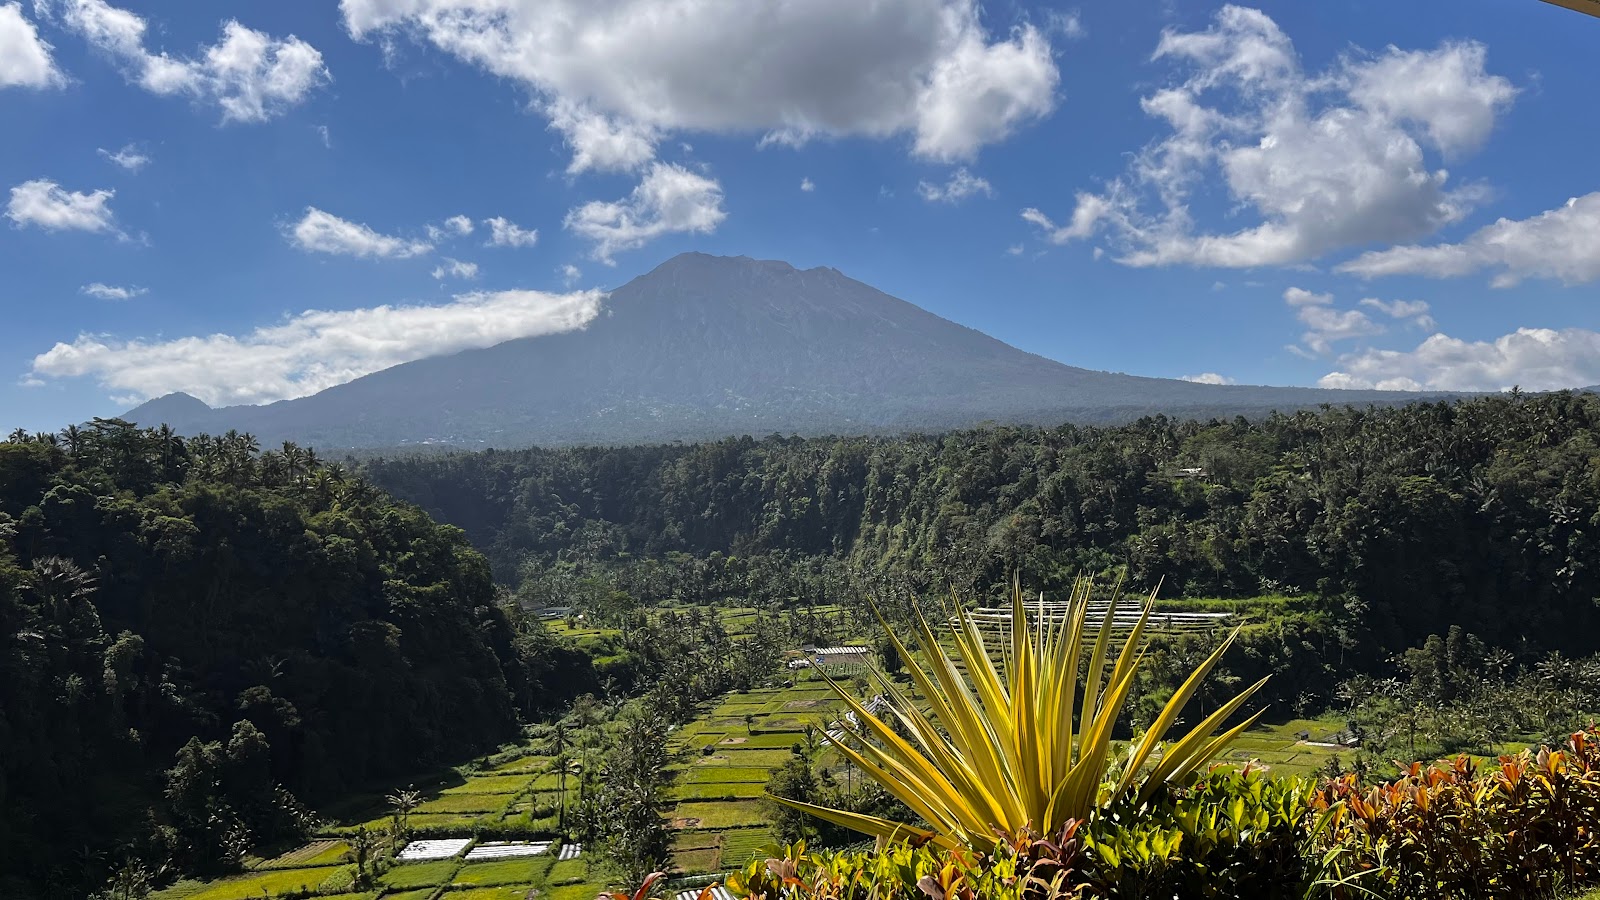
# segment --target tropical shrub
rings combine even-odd
[[[974,619],[958,606],[949,629],[955,655],[948,654],[923,616],[914,615],[921,662],[916,661],[892,628],[884,624],[885,635],[903,661],[919,695],[917,704],[880,672],[873,673],[891,708],[892,725],[872,713],[846,689],[829,679],[862,728],[859,744],[827,735],[840,753],[929,824],[927,828],[781,798],[774,799],[840,825],[881,838],[931,840],[948,848],[988,849],[997,835],[1055,834],[1103,805],[1131,797],[1144,804],[1170,785],[1180,785],[1254,722],[1259,712],[1217,736],[1217,732],[1265,682],[1264,678],[1220,706],[1177,741],[1162,743],[1205,677],[1237,636],[1236,630],[1179,686],[1151,724],[1129,747],[1118,777],[1107,778],[1113,761],[1111,735],[1134,683],[1144,632],[1155,600],[1153,591],[1118,653],[1111,655],[1110,636],[1120,597],[1115,592],[1097,629],[1086,622],[1093,583],[1082,579],[1074,585],[1067,614],[1052,624],[1041,614],[1030,623],[1020,585],[1013,589],[1012,616],[998,660],[991,654]],[[1089,644],[1083,687],[1079,686],[1080,665]]]
[[[1339,876],[1364,875],[1360,889],[1334,888],[1336,898],[1365,896],[1369,890],[1400,897],[1426,897],[1441,900],[1547,896],[1559,886],[1575,886],[1600,881],[1600,731],[1592,729],[1572,735],[1565,748],[1523,753],[1480,766],[1463,757],[1430,768],[1414,763],[1393,781],[1365,789],[1350,775],[1329,781],[1313,796],[1312,807],[1325,814],[1328,827],[1314,834],[1319,848],[1331,852]]]
[[[949,848],[930,841],[888,843],[879,851],[810,852],[804,841],[781,848],[771,859],[753,861],[742,871],[729,875],[727,888],[737,897],[752,899],[786,897],[796,900],[1025,900],[1051,900],[1080,896],[1075,867],[1081,860],[1082,849],[1076,836],[1077,824],[1073,822],[1051,841],[1024,837],[996,842],[987,853],[965,848]]]
[[[1308,818],[1315,786],[1311,781],[1269,778],[1258,769],[1220,767],[1200,776],[1192,786],[1166,792],[1143,804],[1125,800],[1095,813],[1083,829],[1085,893],[1099,897],[1245,897],[1263,900],[1304,896],[1316,876],[1304,853]]]

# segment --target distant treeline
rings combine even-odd
[[[822,590],[844,589],[828,571],[874,572],[928,590],[988,593],[1017,573],[1032,587],[1063,591],[1073,575],[1126,570],[1133,585],[1148,588],[1164,578],[1163,597],[1244,597],[1267,594],[1305,595],[1324,635],[1335,634],[1345,654],[1376,661],[1456,625],[1512,650],[1600,651],[1600,397],[1574,393],[1513,394],[1376,409],[1333,408],[1246,420],[1178,421],[1156,416],[1118,427],[992,427],[933,436],[733,439],[690,445],[509,451],[374,460],[363,467],[375,484],[464,529],[506,584],[563,571],[609,571],[611,583],[698,600],[748,590],[754,581],[820,573]]]

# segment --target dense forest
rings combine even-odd
[[[1295,632],[1265,641],[1293,654],[1311,646],[1320,661],[1282,690],[1326,689],[1325,665],[1379,664],[1453,625],[1528,657],[1541,650],[1587,653],[1600,649],[1600,445],[1600,399],[1590,394],[1513,394],[1375,410],[1337,407],[1250,420],[1176,421],[1157,416],[1119,427],[992,427],[931,436],[733,439],[694,445],[507,451],[372,460],[362,466],[377,485],[462,528],[491,561],[496,577],[536,602],[606,601],[621,592],[639,603],[749,596],[808,601],[894,584],[901,590],[998,596],[1016,572],[1032,587],[1060,593],[1075,575],[1126,571],[1134,586],[1162,586],[1164,598],[1288,597]]]
[[[306,805],[368,783],[459,760],[517,735],[518,724],[595,687],[587,658],[552,643],[543,627],[523,627],[501,606],[486,563],[456,528],[436,524],[414,507],[394,502],[359,476],[292,445],[262,453],[246,435],[181,440],[166,429],[139,429],[112,419],[53,435],[14,434],[0,445],[0,810],[0,895],[84,897],[123,859],[168,860],[187,872],[224,869],[251,848],[297,837],[311,826]]]

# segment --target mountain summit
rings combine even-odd
[[[1085,370],[1033,355],[893,297],[829,268],[797,269],[784,262],[686,253],[611,292],[598,315],[585,329],[518,340],[394,366],[307,397],[256,407],[211,408],[183,393],[152,400],[126,414],[140,424],[169,423],[181,432],[249,430],[266,442],[290,439],[323,447],[380,447],[419,443],[512,447],[533,444],[627,443],[771,433],[849,433],[943,429],[985,422],[1119,421],[1153,412],[1209,417],[1346,402],[1397,402],[1404,394],[1210,385]]]

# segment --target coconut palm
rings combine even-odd
[[[948,634],[955,653],[948,653],[920,612],[915,618],[922,662],[907,666],[926,714],[880,673],[874,673],[889,704],[893,725],[871,713],[840,682],[828,681],[857,719],[863,739],[851,745],[825,734],[841,754],[932,826],[931,830],[866,815],[778,798],[773,799],[848,828],[885,839],[928,838],[946,847],[991,847],[997,834],[1056,834],[1071,821],[1084,819],[1095,807],[1135,793],[1142,800],[1204,766],[1259,716],[1260,712],[1218,735],[1214,734],[1265,682],[1265,678],[1222,705],[1181,738],[1162,748],[1166,733],[1237,635],[1236,630],[1183,682],[1146,731],[1131,743],[1119,775],[1112,779],[1112,730],[1134,683],[1143,636],[1156,597],[1153,591],[1119,652],[1112,658],[1110,643],[1118,602],[1114,596],[1097,630],[1086,623],[1092,583],[1081,579],[1074,587],[1067,614],[1052,625],[1041,608],[1031,630],[1021,587],[1014,587],[1011,624],[996,656],[991,654],[974,619],[957,606]],[[916,660],[886,623],[883,629],[904,661]],[[1087,648],[1087,676],[1081,695],[1077,677]]]

